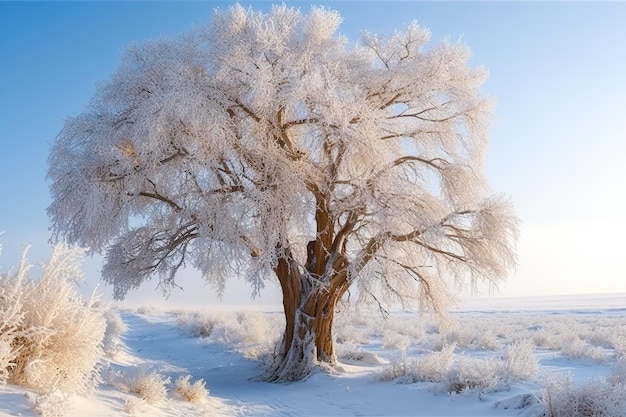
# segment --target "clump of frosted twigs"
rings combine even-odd
[[[600,378],[589,380],[578,386],[574,383],[569,375],[552,376],[547,380],[541,396],[539,415],[543,417],[623,417],[626,413],[626,385],[611,379]]]
[[[205,382],[202,378],[190,384],[191,375],[185,375],[187,376],[182,376],[177,379],[174,385],[174,391],[178,396],[186,401],[193,403],[199,403],[204,401],[208,398],[209,392],[205,385]]]
[[[168,385],[170,382],[170,378],[146,367],[142,367],[135,369],[131,369],[127,371],[121,371],[113,372],[109,375],[110,383],[115,387],[122,392],[132,394],[149,404],[160,404],[167,401],[168,393]]]
[[[459,393],[472,390],[483,392],[491,392],[506,389],[509,383],[515,380],[526,379],[536,372],[538,365],[533,346],[527,342],[520,342],[508,346],[503,357],[499,358],[490,357],[483,359],[476,359],[461,354],[455,355],[454,351],[456,346],[452,344],[445,345],[441,350],[433,352],[418,358],[407,357],[403,355],[401,359],[394,359],[388,366],[384,368],[379,376],[380,380],[394,380],[404,383],[427,382],[435,382],[440,383],[441,390],[450,393]]]
[[[186,333],[192,336],[204,338],[209,342],[222,345],[242,353],[247,358],[256,359],[272,350],[281,335],[281,330],[284,325],[284,319],[279,315],[267,315],[256,312],[241,312],[237,313],[215,312],[176,312],[178,326]]]
[[[0,274],[0,382],[24,385],[45,392],[84,393],[93,389],[100,380],[99,370],[97,366],[103,355],[101,344],[105,333],[104,309],[99,305],[95,296],[84,302],[77,290],[77,283],[82,277],[80,262],[83,251],[63,245],[54,247],[50,260],[42,266],[41,276],[37,279],[30,276],[31,267],[26,260],[26,250],[18,269]],[[49,400],[41,399],[40,407]],[[51,396],[49,402],[57,397]]]

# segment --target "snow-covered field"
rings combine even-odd
[[[122,310],[109,316],[106,362],[103,366],[101,383],[92,394],[67,396],[55,391],[46,395],[19,386],[9,385],[0,386],[0,416],[207,416],[539,416],[551,405],[553,415],[575,415],[569,407],[590,405],[605,412],[597,415],[626,415],[624,384],[626,377],[626,294],[608,296],[530,299],[476,299],[452,314],[450,322],[441,328],[433,320],[408,312],[397,312],[386,320],[376,314],[348,309],[339,314],[336,325],[337,352],[341,365],[331,372],[318,372],[302,383],[274,384],[261,381],[262,367],[282,329],[282,318],[279,310],[253,311],[160,311],[153,308]]]

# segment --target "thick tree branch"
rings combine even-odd
[[[408,162],[419,162],[427,165],[439,171],[449,162],[442,158],[436,158],[428,159],[416,156],[407,155],[397,159],[393,161],[392,166],[395,167],[404,164]]]
[[[157,193],[151,193],[144,191],[142,191],[137,194],[141,196],[158,200],[165,203],[174,209],[175,212],[179,212],[183,209],[180,206],[173,201]]]

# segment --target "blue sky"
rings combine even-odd
[[[473,52],[472,63],[489,68],[490,76],[483,91],[497,101],[489,151],[486,160],[487,175],[493,190],[510,196],[523,223],[521,239],[518,245],[519,267],[500,288],[500,296],[626,292],[626,257],[622,254],[626,200],[626,5],[624,2],[315,2],[338,10],[344,19],[340,32],[355,42],[360,31],[389,32],[415,20],[432,31],[433,41],[462,39]],[[0,265],[3,271],[18,263],[22,244],[32,244],[30,260],[35,263],[48,255],[49,223],[45,211],[50,201],[45,175],[48,151],[65,119],[84,110],[99,83],[107,80],[117,66],[121,52],[132,42],[177,35],[194,26],[206,25],[215,7],[228,8],[229,2],[0,2],[0,227],[3,250]],[[187,289],[186,296],[208,297],[209,288],[197,284],[194,274],[189,272],[181,279]],[[99,259],[87,260],[85,268],[90,284],[98,281]],[[235,281],[226,297],[238,298],[244,289]],[[150,282],[140,292],[145,297],[160,297]],[[310,2],[286,2],[307,12]],[[268,10],[270,2],[241,3]]]

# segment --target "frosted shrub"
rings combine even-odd
[[[411,342],[409,337],[407,335],[387,332],[384,334],[383,345],[383,349],[396,349],[402,351],[406,351],[409,346]]]
[[[445,391],[449,393],[459,393],[470,390],[476,390],[482,393],[487,393],[502,390],[507,388],[506,377],[503,371],[503,362],[493,358],[488,358],[481,360],[465,357],[461,357],[445,376],[443,383]]]
[[[361,346],[354,343],[350,341],[345,341],[343,340],[336,345],[336,352],[338,359],[346,361],[359,361],[363,360],[363,350]]]
[[[13,342],[16,337],[15,327],[6,323],[0,323],[0,384],[6,383],[10,376],[12,371],[15,367],[15,361],[19,348],[13,346]],[[0,303],[5,304],[1,300]],[[4,312],[0,311],[0,315]]]
[[[473,343],[476,339],[474,331],[469,326],[465,326],[457,325],[456,327],[449,330],[443,336],[442,346],[446,344],[453,343],[460,348],[465,348],[472,347]]]
[[[379,365],[380,364],[385,363],[384,360],[374,353],[365,350],[359,345],[350,342],[340,343],[337,346],[337,358],[343,361],[360,362],[363,364]]]
[[[421,381],[438,382],[442,380],[449,370],[453,363],[454,357],[455,344],[448,344],[443,347],[441,351],[431,353],[419,359],[417,363],[415,375],[413,377],[415,381]]]
[[[24,254],[18,271],[12,275],[0,273],[0,383],[4,383],[8,380],[15,365],[15,360],[19,351],[17,345],[17,338],[25,334],[22,324],[24,315],[22,307],[22,302],[24,294],[24,288],[22,284],[26,278],[30,267],[27,262]]]
[[[394,380],[404,383],[427,382],[441,382],[447,374],[454,360],[454,354],[455,344],[450,344],[445,346],[440,352],[433,352],[421,358],[410,358],[405,355],[392,360],[389,366],[385,367],[379,376],[379,380],[383,381]]]
[[[599,363],[601,363],[606,362],[609,358],[609,356],[607,352],[603,347],[599,346],[592,346],[590,345],[586,352],[587,358],[595,361]]]
[[[603,362],[607,360],[608,356],[605,350],[598,346],[592,346],[587,342],[577,337],[575,338],[569,338],[565,340],[561,349],[564,356],[573,359],[590,359],[599,362]]]
[[[589,330],[585,332],[580,335],[581,338],[586,341],[593,346],[606,348],[610,348],[612,346],[611,341],[611,336],[608,330],[600,327]],[[597,325],[600,326],[600,324]]]
[[[112,385],[122,392],[137,395],[148,403],[153,405],[162,403],[167,400],[167,385],[171,382],[169,378],[146,368],[140,368],[124,373],[120,373],[113,376]]]
[[[148,306],[141,306],[136,309],[136,312],[139,314],[151,316],[156,316],[160,315],[164,313],[164,311],[162,308],[152,305]]]
[[[534,334],[532,339],[534,343],[537,347],[541,347],[552,350],[556,350],[561,347],[561,343],[560,338],[555,336],[549,332],[543,329],[541,329]]]
[[[67,415],[67,411],[72,408],[72,404],[71,397],[66,393],[57,390],[31,399],[33,402],[33,409],[42,417],[64,417]]]
[[[15,358],[14,350],[11,345],[11,341],[7,338],[3,337],[5,335],[1,333],[0,338],[0,384],[4,384],[9,377],[11,369],[15,366],[13,361]]]
[[[126,399],[124,403],[124,410],[127,414],[131,415],[135,415],[143,410],[146,403],[143,399],[135,397],[131,397]]]
[[[194,403],[199,403],[204,401],[208,398],[209,390],[205,386],[205,382],[202,378],[191,384],[189,381],[191,377],[189,374],[185,376],[182,376],[177,379],[174,385],[174,391],[178,396],[187,401]]]
[[[105,353],[109,358],[114,358],[115,356],[123,345],[121,338],[122,336],[127,330],[126,326],[117,310],[110,309],[105,313],[106,327],[102,345]]]
[[[442,389],[446,392],[458,393],[470,390],[476,390],[480,392],[490,392],[507,389],[510,381],[517,379],[526,379],[535,373],[538,367],[538,362],[534,354],[534,347],[531,341],[522,341],[510,345],[502,358],[475,359],[470,357],[454,355],[455,344],[444,344],[441,351],[431,353],[420,358],[412,358],[402,354],[393,359],[389,365],[384,368],[378,378],[382,381],[396,380],[403,383],[428,382],[442,382]]]
[[[266,327],[262,321],[253,319],[251,314],[245,313],[239,313],[235,315],[223,315],[222,320],[218,321],[212,331],[209,337],[210,341],[227,346],[240,346],[246,343],[254,343],[264,338]],[[249,323],[252,319],[253,323]]]
[[[257,348],[266,348],[273,347],[278,338],[282,335],[282,331],[284,326],[282,317],[278,315],[270,316],[259,313],[242,313],[237,317],[243,328],[245,336],[241,339],[246,346],[247,344],[246,354],[250,354]]]
[[[413,358],[407,357],[405,353],[401,353],[403,354],[392,357],[389,365],[383,368],[377,379],[380,381],[385,381],[398,380],[398,382],[402,382],[409,383],[414,382],[410,376],[416,368],[415,359]]]
[[[605,379],[593,379],[578,387],[574,385],[569,375],[552,377],[547,380],[542,394],[540,416],[545,417],[623,417],[626,413],[626,387],[622,384],[612,385]]]
[[[573,359],[578,359],[585,358],[588,347],[587,343],[578,337],[570,338],[565,340],[561,349],[562,354],[567,357]]]
[[[626,359],[626,335],[614,334],[611,339],[611,346],[614,350],[617,358],[622,359]]]
[[[83,251],[63,245],[55,246],[49,262],[43,266],[42,276],[37,281],[28,277],[29,266],[24,258],[16,273],[2,275],[0,305],[3,326],[9,329],[3,333],[5,351],[8,336],[15,355],[7,368],[0,372],[4,375],[8,374],[8,382],[24,385],[40,390],[50,392],[57,390],[82,393],[90,391],[99,381],[99,372],[97,366],[103,355],[101,346],[106,326],[102,308],[98,307],[94,295],[85,303],[76,289],[77,280],[81,279],[80,262]],[[12,308],[7,304],[14,303]]]
[[[501,345],[500,341],[497,338],[492,331],[487,330],[481,333],[478,339],[478,347],[482,349],[489,350],[493,351],[499,349]]]
[[[181,313],[177,319],[178,326],[191,336],[207,338],[209,342],[226,346],[234,349],[249,358],[256,358],[273,347],[279,337],[284,325],[282,318],[274,316],[268,316],[258,313]]]
[[[534,347],[531,341],[527,340],[525,341],[521,341],[508,346],[505,356],[505,370],[508,376],[514,379],[526,379],[536,373],[539,365],[538,361],[534,354]]]
[[[177,318],[178,326],[186,333],[193,337],[209,337],[211,334],[215,326],[219,321],[218,317],[214,315],[195,313],[180,313]]]
[[[516,342],[508,346],[502,359],[494,358],[477,359],[461,356],[450,369],[443,379],[444,388],[446,392],[458,393],[470,390],[475,390],[481,393],[493,392],[508,389],[510,381],[518,379],[527,379],[537,371],[539,365],[534,353],[534,346],[530,340]]]

